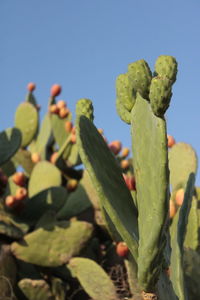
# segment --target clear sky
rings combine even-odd
[[[184,1],[180,0],[98,0],[0,0],[0,34],[1,38],[0,51],[0,74],[1,92],[0,130],[14,126],[14,114],[17,107],[24,99],[26,92],[26,84],[31,81],[37,83],[36,97],[42,107],[41,118],[46,111],[49,91],[52,84],[59,83],[63,86],[62,98],[67,101],[69,107],[74,113],[76,101],[80,98],[90,98],[93,102],[95,110],[95,124],[103,129],[109,141],[120,139],[124,146],[131,146],[130,130],[129,126],[122,122],[116,114],[115,105],[115,81],[118,74],[126,72],[128,64],[142,58],[146,60],[153,69],[156,58],[162,54],[175,56],[179,64],[179,70],[177,80],[174,86],[171,104],[166,116],[168,124],[168,133],[174,136],[177,142],[183,141],[191,144],[200,158],[200,92],[200,4],[199,0]],[[200,186],[200,176],[198,175],[197,182]]]

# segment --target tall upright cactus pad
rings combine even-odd
[[[172,81],[173,84],[176,80],[177,70],[177,64],[176,59],[172,56],[162,55],[158,57],[155,64],[155,70],[156,74],[162,77],[166,77]]]
[[[45,226],[41,227],[23,237],[25,239],[20,243],[14,242],[11,246],[11,251],[17,258],[30,263],[42,266],[51,267],[55,267],[60,266],[68,262],[71,257],[79,254],[80,252],[91,237],[93,232],[93,226],[87,222],[79,221],[73,221],[69,222],[65,221],[61,221],[59,222],[49,223]],[[38,253],[38,246],[41,249]]]
[[[131,87],[134,92],[135,90],[135,98],[137,91],[143,98],[147,98],[148,100],[149,89],[152,77],[152,74],[150,69],[146,61],[142,59],[128,65],[128,76],[130,84]]]
[[[12,157],[17,151],[20,147],[21,146],[22,136],[20,130],[16,128],[10,128],[0,133],[0,166],[4,164],[10,159],[12,158]]]
[[[177,213],[173,221],[171,228],[171,246],[172,250],[171,255],[170,278],[172,282],[175,292],[179,300],[187,300],[187,294],[185,288],[184,282],[183,263],[183,248],[186,231],[188,221],[188,217],[191,205],[192,198],[194,190],[194,186],[195,178],[194,174],[191,174],[188,180],[185,192],[183,204]]]
[[[88,172],[100,199],[102,207],[103,206],[122,237],[127,243],[134,257],[137,257],[138,236],[137,225],[137,211],[130,193],[126,186],[119,166],[115,158],[109,149],[103,138],[91,121],[83,115],[77,115],[76,123],[77,137],[77,141],[82,162],[83,162]],[[77,106],[80,105],[78,101]],[[125,201],[122,203],[121,199]]]
[[[156,117],[153,113],[150,104],[137,93],[136,102],[132,110],[132,136],[133,158],[134,173],[136,178],[137,195],[137,199],[139,215],[138,221],[139,227],[139,236],[138,277],[140,285],[145,291],[150,291],[154,288],[160,274],[162,262],[163,248],[165,244],[165,228],[168,210],[169,178],[167,148],[166,125],[164,119]]]
[[[32,104],[28,102],[24,102],[19,105],[16,112],[15,117],[15,125],[22,133],[22,140],[21,147],[25,147],[29,145],[35,136],[37,132],[38,128],[38,121],[39,123],[38,113],[37,109]]]
[[[113,283],[106,272],[95,262],[94,261],[87,258],[75,257],[77,258],[72,258],[69,262],[68,267],[72,273],[72,275],[78,279],[81,285],[90,297],[94,300],[117,300],[119,299],[116,292],[116,289]]]
[[[191,146],[191,145],[184,143],[176,143],[171,149],[169,152],[169,159],[170,179],[170,183],[172,186],[173,190],[175,190],[186,186],[188,179],[189,175],[192,173],[196,174],[197,168],[197,156],[194,150]]]
[[[199,238],[199,229],[198,210],[198,202],[196,197],[194,196],[193,195],[192,202],[188,218],[188,222],[187,226],[185,239],[184,243],[184,247],[187,248],[194,249],[192,250],[197,250],[200,245]]]
[[[21,290],[23,293],[28,299],[29,300],[55,300],[55,299],[51,291],[50,287],[45,280],[39,279],[41,280],[23,279],[19,281],[18,285]]]
[[[60,186],[61,184],[61,174],[58,168],[54,166],[54,165],[47,161],[42,161],[38,163],[37,163],[34,168],[31,174],[31,176],[29,182],[28,189],[29,197],[31,197],[46,189],[51,187]]]

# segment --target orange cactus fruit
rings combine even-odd
[[[27,189],[22,187],[21,187],[16,190],[15,199],[18,201],[24,200],[27,196],[28,192],[27,194]]]
[[[74,125],[71,131],[72,134],[76,134],[76,129]]]
[[[20,186],[24,186],[26,181],[26,178],[23,172],[16,172],[12,177],[13,182],[17,185]]]
[[[62,89],[60,85],[59,84],[55,84],[53,85],[52,86],[50,91],[50,95],[53,97],[56,97],[57,96],[61,93]]]
[[[130,151],[129,148],[125,147],[122,149],[121,155],[124,159],[125,158],[129,155]]]
[[[130,165],[129,161],[124,159],[124,161],[123,159],[120,163],[121,168],[123,169],[127,169]]]
[[[51,156],[50,158],[50,162],[53,164],[55,164],[56,160],[58,156],[58,152],[54,152]]]
[[[70,121],[66,121],[65,124],[65,129],[67,133],[70,133],[71,132],[73,127],[73,123]]]
[[[76,142],[76,134],[72,133],[71,132],[71,137],[70,141],[71,139],[71,143],[75,144]]]
[[[9,195],[8,195],[5,200],[5,206],[10,207],[8,208],[13,208],[16,204],[16,200],[15,196]]]
[[[133,176],[128,176],[125,174],[123,174],[124,179],[127,186],[130,191],[132,190],[136,190],[136,188],[135,177]]]
[[[49,112],[53,114],[58,114],[59,112],[59,107],[58,109],[57,104],[53,104],[49,106]]]
[[[175,201],[178,206],[181,206],[183,202],[184,198],[184,189],[182,188],[178,190],[177,191],[175,197]]]
[[[116,246],[116,252],[118,255],[118,256],[122,257],[126,257],[129,251],[129,250],[125,242],[119,242]]]
[[[36,153],[32,153],[31,158],[31,159],[33,163],[37,163],[42,160],[41,159],[41,158],[39,153],[35,152]]]
[[[109,145],[110,150],[114,153],[113,154],[117,155],[121,151],[122,145],[120,141],[116,140],[117,141],[112,141]]]
[[[27,88],[27,89],[29,92],[33,92],[34,91],[36,87],[35,83],[32,82],[28,83]]]
[[[176,142],[173,136],[169,135],[167,135],[168,147],[171,148]]]
[[[173,200],[170,199],[169,206],[169,218],[173,218],[175,216],[176,212],[176,207],[173,201]]]
[[[68,116],[70,111],[69,110],[68,108],[64,107],[60,109],[59,112],[59,116],[60,118],[64,118]]]
[[[68,179],[67,186],[67,190],[69,191],[73,191],[77,188],[78,184],[78,181],[75,179],[70,179],[69,181]]]
[[[60,109],[67,107],[66,106],[66,102],[63,100],[59,100],[57,103],[57,107]]]

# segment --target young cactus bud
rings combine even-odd
[[[152,77],[152,74],[150,69],[146,61],[142,59],[128,65],[128,76],[130,84],[133,90],[140,93],[141,96],[148,99],[149,89]]]
[[[85,116],[92,121],[93,121],[94,117],[93,112],[93,108],[92,101],[88,99],[83,98],[83,99],[78,100],[78,101],[76,105],[76,114],[80,116],[80,115],[84,115]]]
[[[125,242],[119,242],[116,247],[116,252],[118,255],[118,256],[122,257],[126,257],[129,251],[129,250]]]
[[[26,179],[26,178],[23,172],[16,172],[12,177],[13,182],[17,185],[22,187],[23,186],[25,185]]]
[[[168,147],[171,148],[176,142],[173,136],[167,135]]]
[[[34,91],[36,87],[35,83],[30,82],[29,84],[28,82],[27,89],[29,92],[33,92]]]
[[[150,91],[149,96],[152,109],[155,115],[162,118],[169,105],[171,98],[172,94],[171,89],[171,82],[168,78],[164,77],[161,77],[157,76],[152,79],[150,87]]]
[[[57,84],[55,84],[51,87],[50,94],[53,98],[54,97],[58,96],[61,92],[62,90],[61,86]]]
[[[176,59],[172,56],[162,55],[158,57],[155,64],[155,70],[156,74],[162,77],[166,77],[172,81],[172,85],[176,80],[177,70],[177,63]]]

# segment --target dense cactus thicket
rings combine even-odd
[[[176,80],[177,72],[177,63],[174,57],[162,55],[157,59],[153,73],[145,60],[140,60],[130,64],[126,73],[119,75],[116,81],[116,109],[121,119],[129,125],[132,144],[132,153],[117,140],[109,143],[106,139],[102,130],[95,127],[92,101],[84,98],[77,101],[75,124],[66,102],[58,99],[62,88],[57,84],[52,86],[48,103],[48,110],[41,124],[39,116],[39,106],[34,96],[35,84],[28,83],[28,93],[24,102],[19,105],[15,113],[14,126],[0,133],[0,299],[16,300],[118,300],[122,299],[137,300],[157,299],[164,300],[195,300],[200,298],[200,288],[198,282],[200,274],[200,255],[199,238],[200,216],[200,188],[195,186],[195,178],[197,170],[197,159],[195,151],[188,143],[176,143],[172,136],[167,135],[166,121],[164,115],[169,106],[172,95],[172,86]]]

